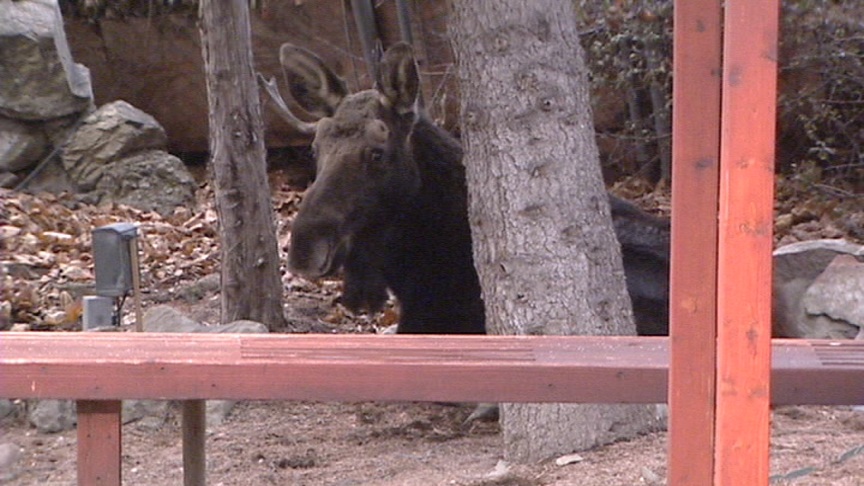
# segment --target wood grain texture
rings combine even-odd
[[[77,404],[78,423],[77,428],[77,452],[78,472],[77,481],[78,485],[107,486],[119,486],[122,480],[121,455],[121,416],[122,402],[118,400],[105,400],[101,401],[79,400]]]
[[[660,403],[666,400],[669,340],[661,337],[508,336],[253,335],[46,333],[6,333],[0,335],[0,398],[67,398],[91,400],[138,399],[263,399],[359,401],[370,400],[560,402],[607,403]],[[779,404],[864,404],[864,388],[853,385],[864,382],[864,341],[833,341],[775,340],[773,401]]]
[[[209,111],[210,143],[210,166],[220,229],[221,299],[221,323],[226,324],[235,320],[248,319],[264,323],[271,329],[284,329],[286,325],[282,305],[283,286],[281,279],[279,253],[266,169],[266,148],[264,142],[264,128],[252,57],[250,16],[248,3],[228,0],[202,0],[200,8],[200,33]]]
[[[714,465],[714,424],[716,345],[716,293],[717,225],[713,224],[717,219],[719,176],[722,16],[721,2],[717,0],[696,0],[676,3],[674,11],[673,98],[671,260],[670,283],[670,358],[668,483],[674,485],[712,484]]]
[[[777,61],[777,38],[779,7],[777,0],[729,0],[725,3],[721,145],[721,174],[718,245],[718,309],[715,486],[767,485],[769,468],[771,332],[771,263],[773,220],[773,196]]]

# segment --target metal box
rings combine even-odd
[[[116,223],[96,228],[92,232],[92,249],[95,269],[96,295],[110,297],[118,297],[126,295],[132,288],[133,282],[133,274],[131,254],[133,239],[137,237],[137,227],[131,223]]]
[[[114,313],[114,299],[102,296],[84,296],[82,302],[83,309],[82,326],[84,331],[115,326]]]

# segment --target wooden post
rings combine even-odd
[[[143,332],[143,317],[141,301],[140,276],[140,271],[138,249],[137,238],[132,238],[129,245],[131,270],[132,276],[132,285],[135,319],[135,332]]]
[[[718,277],[717,398],[716,415],[715,486],[767,485],[770,429],[771,269],[777,60],[778,0],[726,0],[724,16],[723,97],[722,101],[720,206],[719,210]]]
[[[719,172],[722,13],[720,0],[693,0],[674,4],[673,80],[672,199],[670,333],[668,485],[711,485],[714,467],[714,420],[716,345],[716,299],[717,219]]]
[[[97,486],[121,486],[121,418],[122,402],[118,400],[80,400],[76,403],[78,420],[77,429],[77,481],[78,485]]]
[[[206,482],[206,457],[205,453],[206,431],[206,400],[183,400],[182,405],[182,439],[184,482],[184,486],[204,486]]]

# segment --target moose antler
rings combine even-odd
[[[315,134],[317,123],[305,122],[299,119],[290,111],[280,93],[276,83],[275,78],[266,79],[261,73],[257,73],[257,77],[262,86],[276,106],[276,111],[288,124],[296,129],[300,132],[307,135],[311,135]]]

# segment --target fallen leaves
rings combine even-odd
[[[36,196],[0,190],[0,246],[3,252],[0,261],[1,298],[4,304],[0,309],[0,328],[5,329],[16,323],[28,324],[32,328],[54,327],[63,328],[76,325],[81,314],[81,296],[93,293],[94,280],[91,231],[96,227],[118,222],[130,222],[139,227],[140,262],[143,288],[171,291],[165,287],[184,281],[191,281],[218,271],[218,239],[217,216],[206,188],[200,191],[198,208],[179,208],[171,215],[164,218],[158,214],[121,205],[92,206],[78,202],[74,197],[43,194]]]
[[[17,325],[32,329],[75,329],[81,315],[81,296],[93,293],[94,283],[91,232],[94,228],[117,222],[131,222],[139,228],[138,242],[142,283],[146,298],[163,302],[182,297],[182,287],[219,271],[218,218],[211,189],[206,184],[196,192],[196,204],[191,207],[179,207],[169,217],[121,205],[94,206],[82,203],[73,197],[42,194],[36,196],[0,190],[0,331]],[[807,190],[797,181],[778,178],[777,189],[775,242],[779,245],[809,239],[842,237],[864,244],[864,201],[854,197],[839,197],[820,191]],[[312,283],[285,270],[282,278],[287,298],[312,296],[331,308],[321,321],[364,332],[388,327],[399,319],[392,301],[385,311],[374,316],[352,314],[338,304],[342,281],[326,279]],[[271,174],[271,188],[279,249],[283,262],[290,240],[290,227],[301,199],[301,191]],[[656,190],[637,179],[630,179],[616,185],[613,190],[655,214],[668,215],[670,204],[668,191]]]

